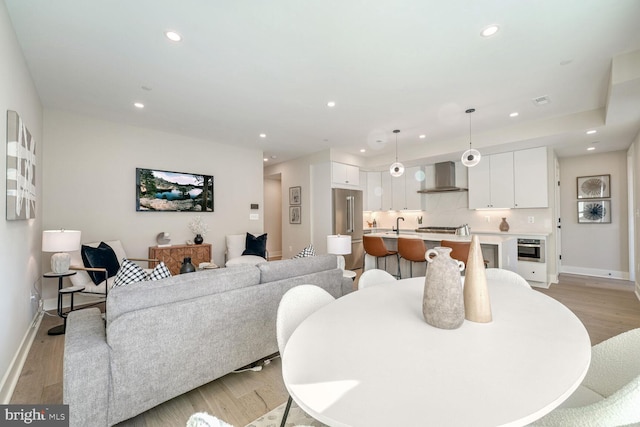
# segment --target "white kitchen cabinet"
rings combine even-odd
[[[368,211],[378,211],[382,210],[382,196],[383,192],[381,180],[381,172],[367,172],[366,201],[365,207],[364,209]]]
[[[421,194],[417,192],[422,189],[422,185],[425,175],[422,167],[410,167],[405,170],[406,198],[406,209],[411,210],[422,210],[422,199]]]
[[[547,270],[546,263],[523,261],[518,260],[517,265],[517,273],[527,280],[530,281],[546,283],[547,281]]]
[[[358,167],[356,166],[335,162],[332,162],[332,183],[339,185],[345,185],[351,187],[359,187],[359,178],[360,172]]]
[[[393,210],[401,210],[406,209],[406,169],[405,172],[402,176],[398,177],[391,177],[392,197],[392,206],[391,206]]]
[[[547,151],[546,147],[538,147],[538,148],[516,151],[514,153],[514,206],[517,208],[539,208],[548,207],[548,189],[547,160]]]
[[[514,207],[514,159],[512,151],[483,157],[480,162],[476,166],[469,168],[468,173],[469,209],[488,209],[510,208]]]
[[[393,178],[388,171],[382,171],[381,174],[381,186],[382,190],[381,205],[382,210],[393,210],[393,191],[392,180]]]

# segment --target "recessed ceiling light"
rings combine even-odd
[[[425,139],[426,137],[426,135],[424,134],[422,134],[420,135],[419,136],[420,139]]]
[[[481,36],[485,37],[489,37],[494,35],[499,31],[499,27],[496,25],[490,25],[482,30],[481,32]]]
[[[336,104],[335,101],[329,101],[327,104],[327,106],[331,108],[331,107],[335,107]]]
[[[266,134],[265,133],[261,133],[260,135],[259,133],[260,138],[266,138]]]
[[[513,112],[509,114],[509,117],[515,117],[519,116],[519,113],[517,112]]]
[[[269,159],[267,158],[263,158],[264,163],[265,162],[268,162]]]
[[[595,147],[589,147],[588,146],[587,151],[591,151],[595,150]]]
[[[140,109],[144,108],[144,104],[140,102],[135,102],[134,105],[135,107]]]
[[[170,40],[176,42],[178,42],[182,40],[182,36],[178,33],[174,31],[170,30],[165,32],[165,36]]]
[[[597,130],[595,130],[591,129],[593,130],[589,130],[585,133],[588,135],[594,134],[597,133]]]
[[[366,152],[366,149],[360,149],[361,154],[362,153]]]

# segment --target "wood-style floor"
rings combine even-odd
[[[238,427],[244,426],[287,400],[287,393],[281,378],[280,359],[275,359],[260,372],[246,372],[228,375],[156,407],[130,420],[123,422],[119,426],[184,426],[189,416],[196,411],[206,411]],[[561,274],[560,283],[552,285],[549,289],[535,289],[557,299],[568,307],[581,319],[589,333],[593,345],[622,332],[640,327],[640,303],[634,294],[632,282]],[[47,329],[60,323],[59,317],[46,315],[41,323],[10,403],[23,404],[62,404],[62,365],[64,336],[47,336]]]

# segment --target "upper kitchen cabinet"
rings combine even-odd
[[[513,153],[509,152],[482,157],[481,161],[475,166],[468,169],[468,183],[469,209],[488,209],[510,208],[514,207],[514,166]]]
[[[483,157],[479,164],[469,169],[469,209],[527,208],[539,208],[548,207],[547,172],[547,156],[546,147],[537,148],[497,154]]]
[[[405,173],[400,177],[391,179],[394,182],[393,191],[394,200],[393,205],[394,210],[421,210],[421,198],[418,192],[421,188],[422,181],[417,178],[421,177],[424,181],[424,174],[421,167],[410,167],[405,169]]]
[[[383,192],[381,178],[381,172],[366,172],[366,202],[364,205],[364,210],[369,211],[378,211],[382,210],[382,194]]]
[[[360,183],[360,172],[358,167],[356,166],[335,162],[332,162],[332,183],[334,187],[339,187],[352,188],[359,187]]]
[[[548,191],[547,150],[545,146],[531,149],[523,150],[514,152],[514,202],[516,208],[543,208],[548,207]]]

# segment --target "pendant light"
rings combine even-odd
[[[401,130],[394,130],[393,133],[396,134],[396,154],[395,161],[390,167],[390,172],[391,176],[395,177],[399,177],[403,175],[405,169],[403,164],[399,162],[398,161],[398,134]]]
[[[477,150],[472,148],[471,143],[471,113],[475,112],[475,108],[470,108],[465,111],[465,113],[469,114],[469,149],[465,151],[462,155],[461,160],[463,165],[467,167],[472,167],[476,165],[480,162],[481,158],[481,153]]]

